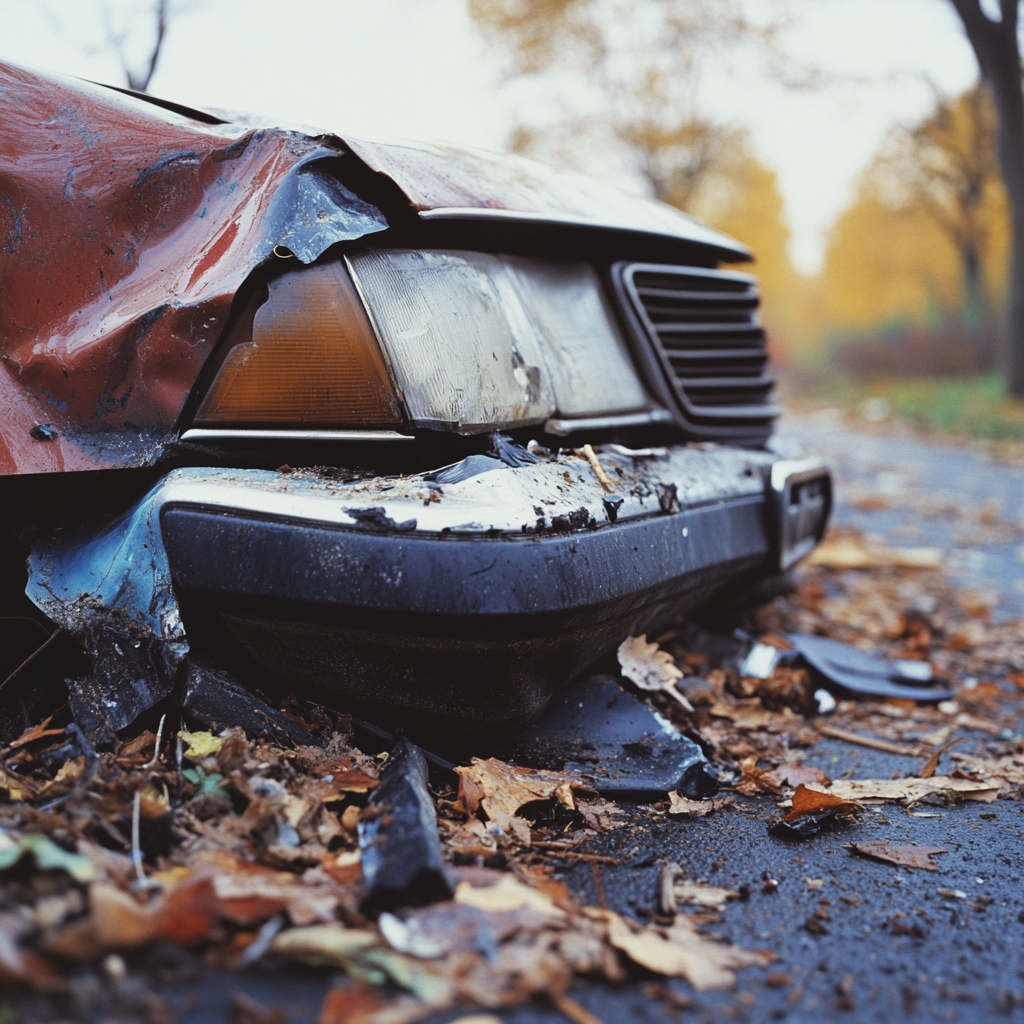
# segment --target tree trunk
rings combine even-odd
[[[1020,54],[1017,35],[1018,19],[1018,0],[1000,0],[1001,21],[992,21],[981,9],[979,0],[951,0],[962,22],[977,59],[982,78],[992,95],[999,119],[999,153],[1001,170],[1011,207],[1012,229],[1011,268],[1005,330],[1004,356],[1009,390],[1012,395],[1024,398],[1024,93],[1022,89]]]

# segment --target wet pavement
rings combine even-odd
[[[941,547],[944,567],[953,583],[966,588],[992,590],[998,596],[993,608],[997,617],[1017,617],[1024,613],[1024,460],[1023,450],[1015,464],[998,460],[980,447],[944,443],[917,435],[909,428],[896,422],[873,425],[872,430],[853,430],[839,411],[826,408],[818,412],[784,417],[776,441],[782,448],[793,445],[822,456],[831,464],[837,485],[837,501],[833,516],[834,525],[855,527],[884,538],[889,545]]]

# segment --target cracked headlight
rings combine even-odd
[[[382,250],[352,256],[351,265],[399,383],[411,421],[417,424],[464,433],[542,423],[555,416],[574,418],[635,412],[650,407],[593,268],[584,262],[545,261],[464,251]]]

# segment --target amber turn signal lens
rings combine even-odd
[[[269,282],[269,299],[255,312],[250,340],[242,340],[231,348],[197,414],[195,426],[296,425],[325,427],[378,426],[402,423],[402,415],[374,332],[348,272],[337,262],[292,272]]]

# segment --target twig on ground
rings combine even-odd
[[[153,758],[141,767],[143,771],[149,770],[155,767],[160,758],[160,749],[163,731],[167,715],[164,713],[161,718],[158,727],[156,738]]]
[[[824,736],[857,745],[893,754],[913,757],[920,756],[919,748],[892,742],[865,735],[836,726],[816,722],[813,727]]]

